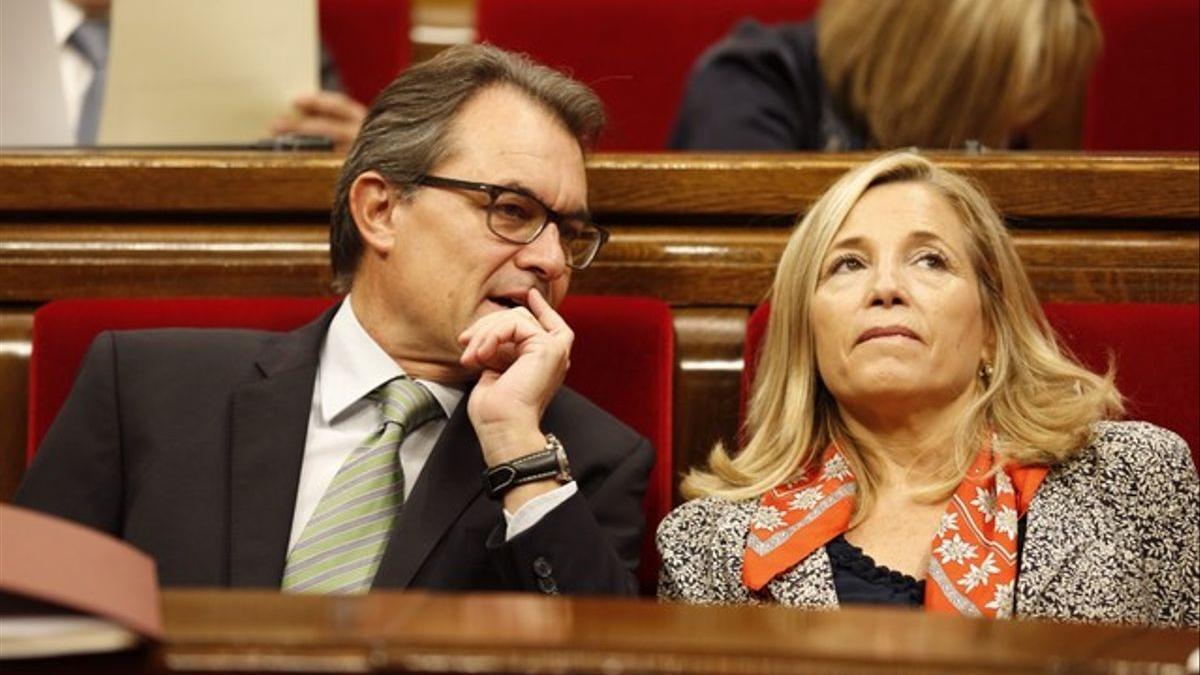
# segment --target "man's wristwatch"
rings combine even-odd
[[[483,481],[485,490],[489,497],[498,500],[513,487],[527,483],[552,478],[560,483],[566,483],[572,480],[566,453],[560,441],[552,434],[546,434],[546,444],[543,450],[491,467],[484,472]]]

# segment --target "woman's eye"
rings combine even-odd
[[[863,261],[857,257],[852,255],[844,255],[834,260],[830,266],[828,272],[830,274],[835,274],[860,270],[865,268]]]
[[[920,254],[917,259],[917,264],[923,268],[932,269],[946,269],[948,265],[945,256],[938,252],[928,251]]]

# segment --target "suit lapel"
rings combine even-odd
[[[230,541],[229,582],[232,586],[279,587],[282,580],[303,455],[320,347],[336,309],[336,305],[312,323],[269,342],[256,360],[260,378],[247,383],[234,392],[231,409]]]
[[[395,523],[373,584],[377,588],[396,588],[409,586],[418,570],[440,539],[454,524],[460,515],[475,499],[482,498],[482,474],[485,468],[479,443],[466,412],[468,392],[440,436],[399,517]]]

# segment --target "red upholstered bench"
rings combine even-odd
[[[753,17],[769,24],[784,20],[800,21],[809,17],[819,3],[813,0],[477,0],[477,26],[479,39],[506,49],[527,53],[537,60],[566,71],[595,90],[607,106],[611,124],[599,142],[601,150],[653,151],[665,148],[693,62],[708,47],[727,34],[741,18]]]
[[[1116,359],[1118,388],[1127,399],[1127,417],[1151,422],[1179,433],[1190,446],[1195,464],[1200,468],[1200,307],[1196,304],[1086,304],[1048,303],[1043,306],[1049,320],[1064,342],[1086,366],[1098,372],[1105,372],[1110,352]],[[770,306],[764,303],[754,311],[747,325],[741,400],[743,420],[749,387],[755,366],[755,358],[764,335]]]
[[[1148,150],[1171,150],[1194,151],[1200,149],[1200,3],[1195,0],[1090,0],[1104,36],[1102,52],[1088,87],[1084,127],[1084,149],[1099,151]]]
[[[672,474],[672,409],[674,334],[670,308],[658,299],[602,296],[573,296],[564,301],[560,312],[577,333],[566,383],[652,441],[658,455],[645,498],[646,532],[640,576],[644,592],[652,592],[657,579],[658,560],[652,534],[671,506]],[[244,298],[188,299],[87,299],[54,301],[35,311],[29,383],[28,458],[32,456],[66,398],[88,346],[100,331],[160,327],[232,327],[287,331],[309,322],[333,303],[336,298]]]

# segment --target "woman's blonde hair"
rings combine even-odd
[[[843,110],[866,128],[877,147],[959,148],[970,139],[995,147],[1007,147],[1014,133],[1056,104],[1074,105],[1073,96],[1081,95],[1101,45],[1101,32],[1086,0],[825,0],[817,16],[817,53],[826,84]]]
[[[955,460],[932,477],[926,498],[945,497],[958,485],[988,432],[992,433],[993,449],[1001,460],[1025,464],[1058,464],[1090,441],[1090,424],[1124,411],[1113,381],[1113,369],[1101,377],[1078,364],[1059,344],[1041,308],[1002,219],[982,193],[967,180],[909,151],[884,155],[847,173],[825,192],[795,228],[782,255],[770,293],[771,311],[759,356],[744,432],[745,448],[732,458],[719,442],[710,455],[707,471],[692,470],[680,488],[687,499],[710,494],[733,500],[752,498],[788,481],[819,458],[830,442],[840,444],[858,481],[858,515],[869,512],[878,476],[870,447],[852,437],[840,417],[836,402],[820,378],[809,308],[819,282],[820,265],[850,211],[871,187],[910,181],[924,185],[946,200],[959,217],[966,235],[968,254],[978,279],[983,319],[995,342],[991,376],[979,380],[977,395],[955,431]]]

